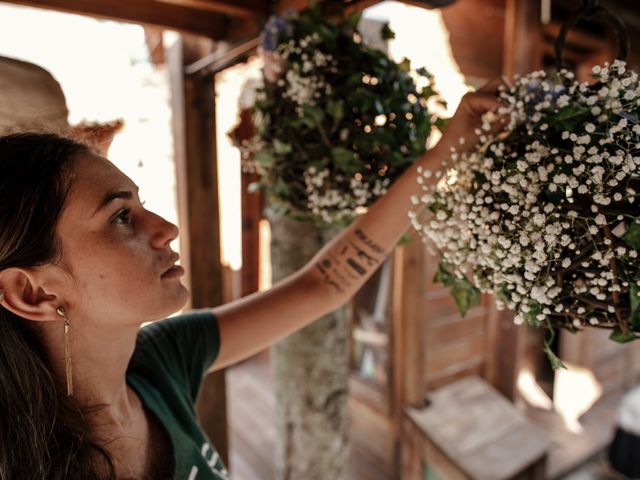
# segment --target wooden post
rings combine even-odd
[[[202,41],[189,38],[181,38],[166,52],[170,73],[174,128],[179,218],[181,229],[181,242],[182,262],[188,273],[187,281],[191,292],[191,308],[213,307],[222,303],[223,295],[223,271],[220,258],[218,191],[215,124],[215,100],[213,79],[209,76],[185,76],[183,67],[204,56]],[[197,408],[200,421],[206,433],[225,463],[229,466],[225,390],[225,371],[206,374],[203,382]]]
[[[484,376],[506,397],[513,400],[517,395],[517,379],[525,357],[528,328],[524,326],[513,325],[513,313],[506,310],[498,311],[492,306],[489,323],[488,361]],[[539,0],[506,0],[503,73],[508,79],[517,74],[524,74],[540,68],[541,60],[539,53],[542,39]]]
[[[416,233],[411,232],[412,237],[409,243],[396,249],[394,284],[394,359],[395,365],[394,372],[396,393],[393,410],[400,415],[406,404],[418,408],[422,407],[425,401],[424,352],[425,293],[426,289],[425,274],[426,250]]]

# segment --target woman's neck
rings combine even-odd
[[[140,406],[137,397],[127,386],[125,377],[127,368],[134,351],[138,330],[138,326],[99,329],[94,326],[83,329],[82,325],[89,324],[77,320],[71,327],[70,333],[73,388],[73,402],[79,407],[87,412],[87,419],[90,424],[100,428],[112,428],[116,431],[127,427],[130,422],[132,411],[139,411]],[[44,343],[53,372],[57,378],[64,379],[66,370],[64,350],[64,334],[62,322],[51,322],[44,330]]]

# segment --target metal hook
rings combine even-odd
[[[583,0],[583,4],[581,8],[574,12],[563,24],[555,46],[556,62],[557,69],[567,68],[563,58],[563,52],[568,31],[576,25],[581,18],[590,19],[599,16],[613,26],[614,33],[618,44],[618,59],[626,60],[630,47],[630,43],[628,31],[621,19],[601,6],[598,0]]]

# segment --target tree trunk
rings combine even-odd
[[[348,452],[347,424],[348,410],[348,309],[344,307],[319,319],[304,329],[284,339],[272,348],[276,395],[276,427],[277,431],[276,474],[278,480],[318,480],[323,479],[342,480],[347,478]],[[270,214],[272,233],[272,260],[273,282],[278,281],[305,265],[320,248],[336,233],[336,229],[319,229],[310,223],[291,220]]]

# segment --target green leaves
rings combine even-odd
[[[331,153],[333,159],[338,169],[349,175],[355,174],[362,167],[361,163],[356,160],[354,156],[353,151],[340,146],[332,148]]]
[[[557,355],[553,351],[552,345],[554,340],[556,336],[556,331],[552,326],[548,330],[548,336],[545,337],[543,351],[547,356],[553,369],[556,370],[562,368],[566,369],[566,367]]]
[[[636,250],[640,250],[640,226],[639,219],[637,218],[629,227],[625,233],[622,237],[623,241],[632,248]]]
[[[313,126],[321,123],[324,117],[324,112],[321,108],[317,107],[307,104],[302,107],[303,111],[303,119],[305,123],[309,126]]]
[[[273,142],[274,151],[278,154],[280,155],[284,155],[289,153],[293,150],[292,149],[291,145],[283,142],[276,138]]]
[[[451,293],[462,316],[465,316],[470,308],[480,304],[481,297],[480,292],[469,280],[464,277],[460,278],[455,275],[450,273],[445,263],[441,261],[437,272],[434,278],[434,282],[442,283],[443,285],[451,288]]]
[[[630,312],[629,317],[627,320],[631,326],[633,330],[640,331],[640,298],[637,293],[640,293],[640,288],[635,280],[630,282],[629,291],[629,296]]]
[[[543,351],[547,356],[550,362],[552,368],[555,370],[563,368],[565,369],[567,368],[560,359],[553,351],[549,343],[545,342],[543,349]]]
[[[561,109],[558,114],[550,118],[550,123],[560,129],[572,131],[579,124],[590,114],[590,109],[586,107],[578,107],[571,105]]]
[[[626,334],[622,332],[619,328],[615,328],[609,337],[609,339],[615,341],[619,343],[628,343],[637,339],[640,337],[632,332]]]
[[[361,205],[368,206],[380,195],[380,183],[390,184],[410,166],[426,149],[426,140],[434,127],[435,115],[428,111],[425,97],[437,95],[432,76],[423,68],[413,77],[409,60],[396,63],[386,52],[367,46],[357,30],[360,13],[345,15],[345,10],[334,2],[317,2],[309,9],[285,16],[287,27],[276,40],[287,53],[280,81],[264,83],[254,107],[257,129],[257,144],[264,144],[264,151],[250,159],[260,166],[260,183],[266,195],[289,216],[321,223],[355,217],[355,208]],[[319,171],[328,170],[332,174],[308,189],[302,176],[312,165]],[[355,173],[359,173],[370,194],[353,191],[350,181]],[[324,202],[324,196],[337,191],[344,202]],[[395,36],[388,24],[381,29],[382,39],[389,40]],[[464,298],[466,290],[458,286],[462,305],[472,300]],[[426,85],[424,89],[417,89],[416,76]]]
[[[390,40],[395,39],[395,32],[389,27],[389,23],[385,23],[381,30],[380,34],[382,39],[385,40]]]

